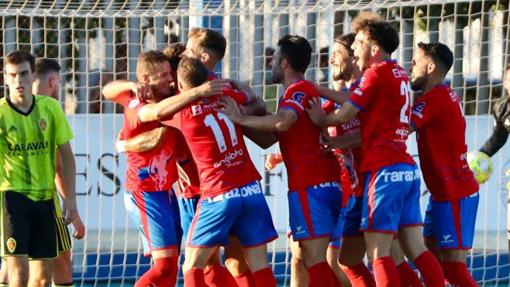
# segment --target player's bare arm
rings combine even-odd
[[[62,161],[62,166],[67,167],[63,170],[63,174],[65,195],[63,198],[63,209],[64,219],[65,224],[69,224],[74,221],[78,213],[77,208],[76,197],[75,180],[76,168],[75,159],[69,142],[63,144],[58,146],[58,152],[60,153]]]
[[[340,91],[327,88],[322,86],[316,85],[316,88],[321,96],[322,97],[326,99],[328,99],[334,102],[343,104],[345,102],[349,99],[352,93],[351,91]]]
[[[325,144],[328,149],[339,149],[356,148],[361,146],[361,134],[359,130],[358,130],[354,132],[353,133],[334,137],[331,137],[327,136],[326,139]]]
[[[310,108],[306,109],[312,121],[317,125],[323,127],[333,126],[341,124],[349,121],[355,117],[360,110],[348,101],[344,102],[341,107],[333,112],[326,115],[323,109],[319,98],[314,98],[309,101]]]
[[[127,105],[134,95],[135,97],[142,99],[149,98],[152,92],[150,86],[146,84],[142,83],[123,80],[119,80],[108,83],[103,89],[102,93],[104,97],[110,101],[123,105]]]
[[[57,159],[55,179],[55,185],[59,193],[62,198],[68,197],[68,191],[65,186],[64,181],[64,174],[62,166],[62,159],[60,153],[61,152],[57,152]],[[75,219],[72,222],[75,231],[73,235],[76,239],[82,239],[85,234],[85,227],[81,219],[78,211],[77,210]]]
[[[163,136],[167,128],[165,127],[161,127],[140,134],[134,137],[125,140],[121,140],[117,139],[116,144],[116,148],[118,152],[144,152],[152,149],[158,146],[162,141]]]
[[[157,103],[151,104],[147,104],[138,111],[138,117],[142,122],[146,122],[163,119],[171,116],[181,109],[192,102],[204,97],[221,94],[225,85],[225,81],[221,79],[218,79],[206,82],[200,86],[191,89],[174,96],[169,97]]]
[[[252,115],[261,116],[266,115],[267,110],[264,102],[262,98],[256,95],[249,85],[240,81],[233,80],[229,79],[229,81],[235,89],[242,91],[245,93],[248,99],[248,104],[240,107],[243,114],[248,115]]]
[[[252,128],[246,127],[244,127],[243,130],[244,135],[260,147],[264,149],[266,149],[270,147],[278,141],[278,139],[275,133],[273,132],[260,130]]]
[[[268,131],[277,132],[283,132],[288,130],[297,119],[297,115],[293,111],[285,109],[281,109],[276,115],[268,115],[260,117],[258,116],[252,116],[244,115],[241,113],[237,104],[232,98],[224,97],[220,100],[222,108],[219,111],[225,114],[234,122],[242,126]]]

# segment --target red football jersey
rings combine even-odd
[[[177,178],[176,161],[174,152],[176,145],[176,135],[177,131],[174,129],[170,129],[163,134],[162,144],[154,149],[143,152],[127,152],[126,189],[133,191],[159,191],[170,190]],[[134,98],[124,108],[124,116],[123,125],[120,136],[121,140],[128,139],[140,134],[154,129],[160,127],[160,123],[155,121],[144,123],[139,120],[138,115],[138,110],[146,104]]]
[[[245,144],[241,127],[232,123],[226,115],[216,111],[220,96],[214,96],[209,98],[194,102],[176,114],[175,119],[187,142],[198,169],[200,180],[201,195],[205,197],[212,197],[242,186],[261,178],[252,162]],[[247,99],[245,94],[231,89],[224,91],[224,95],[231,96],[238,104],[246,104]]]
[[[279,102],[278,109],[289,109],[295,112],[297,119],[295,123],[286,131],[278,134],[281,153],[287,170],[289,190],[303,189],[324,182],[339,181],[340,170],[336,159],[332,152],[327,152],[321,147],[320,136],[321,129],[317,126],[313,124],[305,109],[309,107],[308,101],[312,98],[320,96],[314,85],[308,81],[300,80],[288,87]]]
[[[376,171],[385,166],[402,163],[415,164],[414,160],[407,152],[406,141],[408,137],[411,108],[411,90],[407,72],[393,60],[386,60],[368,69],[364,73],[359,86],[353,93],[349,101],[360,110],[359,117],[361,124],[362,145],[363,157],[360,169],[363,172]]]
[[[343,166],[341,174],[342,192],[343,198],[352,196],[350,195],[359,196],[363,196],[363,174],[360,170],[361,157],[362,153],[360,146],[355,148],[351,148],[340,150],[335,150],[335,153],[339,159],[339,161]],[[357,116],[351,120],[338,126],[328,127],[328,134],[333,137],[337,136],[350,134],[360,130],[361,122]],[[332,112],[341,105],[327,99],[323,105],[324,112],[328,113]],[[358,88],[360,81],[356,81],[347,89],[352,92]]]
[[[192,157],[192,155],[186,142],[184,137],[181,132],[177,133],[176,157],[178,173],[177,190],[177,195],[188,199],[195,197],[200,196],[200,182],[197,167]]]
[[[417,137],[420,165],[425,183],[435,200],[440,201],[455,200],[469,195],[478,191],[478,185],[473,174],[469,168],[466,160],[467,146],[465,140],[466,123],[459,98],[455,92],[445,85],[438,85],[427,93],[419,97],[412,110],[411,124],[417,132]]]

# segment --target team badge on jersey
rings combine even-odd
[[[296,92],[292,95],[292,99],[297,102],[301,104],[303,103],[305,96],[305,94],[301,92]]]
[[[195,116],[199,115],[203,113],[202,108],[202,106],[200,105],[195,105],[191,107],[192,111],[192,115]]]
[[[40,119],[38,123],[39,126],[42,131],[44,131],[46,129],[47,123],[45,119]]]
[[[11,237],[7,240],[6,245],[7,248],[10,253],[14,253],[14,252],[16,249],[17,244],[15,239]]]
[[[425,102],[419,102],[421,103],[417,103],[413,108],[412,113],[416,116],[420,118],[423,118],[423,111],[425,106]]]

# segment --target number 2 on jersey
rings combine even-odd
[[[408,81],[403,81],[402,80],[400,89],[401,95],[405,97],[405,102],[403,106],[402,107],[400,114],[400,121],[403,123],[409,123],[409,116],[407,113],[408,108],[411,103],[411,90],[410,85]],[[410,110],[409,113],[410,115]]]
[[[218,122],[213,114],[208,114],[204,119],[204,123],[207,127],[211,128],[214,136],[218,145],[219,151],[222,153],[227,150],[226,141],[220,126]],[[218,113],[217,115],[218,119],[223,121],[226,125],[228,130],[232,145],[232,146],[236,146],[238,142],[235,127],[231,120],[224,114]]]

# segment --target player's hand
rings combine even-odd
[[[242,116],[241,112],[237,104],[232,98],[228,97],[225,96],[220,99],[219,104],[220,102],[220,107],[217,112],[220,112],[228,116],[233,122],[238,123]]]
[[[149,84],[138,82],[132,82],[131,90],[133,93],[139,100],[144,101],[153,97],[152,89],[151,88]]]
[[[340,149],[345,149],[350,147],[350,144],[347,139],[343,136],[337,136],[333,137],[329,136],[325,136],[327,137],[324,137],[324,144],[327,150]]]
[[[320,98],[316,97],[313,98],[308,101],[310,107],[306,110],[309,116],[313,123],[319,126],[322,126],[322,122],[324,121],[325,116],[326,116],[321,103]]]
[[[71,198],[67,197],[63,199],[63,207],[64,223],[67,225],[71,223],[75,220],[78,215],[76,199],[75,197]]]
[[[200,97],[208,97],[216,95],[220,95],[223,94],[224,89],[230,85],[228,82],[222,79],[216,79],[214,80],[208,81],[196,88],[197,95]]]
[[[118,153],[122,153],[126,152],[126,141],[122,140],[117,140],[115,143],[115,147]]]
[[[85,236],[86,232],[86,230],[85,226],[80,217],[78,213],[77,216],[73,222],[72,223],[73,226],[75,230],[73,234],[73,237],[77,239],[81,239]]]
[[[281,153],[271,153],[266,156],[265,165],[264,165],[267,171],[274,169],[277,165],[283,161]]]

